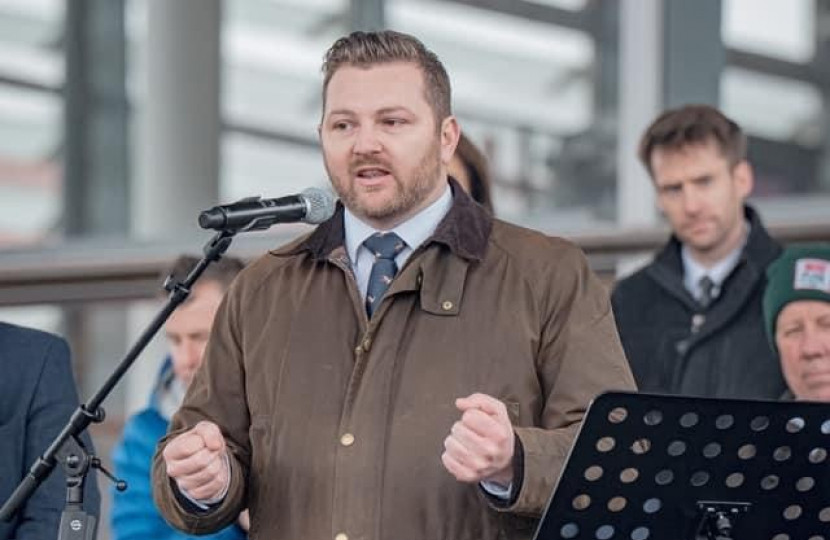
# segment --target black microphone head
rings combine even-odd
[[[303,221],[310,224],[318,224],[327,220],[333,216],[335,209],[335,200],[332,194],[327,190],[319,188],[309,188],[300,193],[307,205],[307,210],[305,215]]]

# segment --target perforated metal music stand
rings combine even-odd
[[[697,398],[628,393],[606,393],[593,401],[534,538],[541,540],[830,540],[830,404]]]

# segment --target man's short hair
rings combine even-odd
[[[732,167],[745,160],[747,151],[747,139],[738,124],[713,107],[706,105],[687,105],[682,107],[665,111],[649,126],[641,140],[639,150],[639,158],[650,174],[653,174],[650,160],[655,149],[679,150],[687,146],[714,142]]]
[[[196,286],[210,282],[217,283],[224,293],[228,288],[238,273],[244,268],[245,264],[242,260],[232,257],[224,256],[218,261],[211,262],[196,282]],[[161,279],[163,280],[172,275],[174,279],[180,282],[185,279],[201,258],[190,255],[181,255],[167,268],[161,273]]]
[[[323,103],[325,108],[327,88],[334,73],[343,66],[351,66],[367,69],[373,66],[397,62],[415,63],[421,70],[424,82],[425,98],[432,109],[438,125],[447,117],[451,115],[451,87],[448,75],[443,65],[435,53],[426,48],[422,42],[410,35],[390,30],[374,32],[354,32],[337,40],[325,54],[322,69],[324,75],[323,90]]]

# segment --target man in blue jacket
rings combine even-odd
[[[170,355],[163,364],[148,406],[128,420],[123,431],[122,439],[115,449],[113,457],[116,476],[128,482],[127,492],[113,491],[111,520],[113,540],[177,540],[191,537],[174,529],[165,522],[153,503],[150,475],[150,468],[157,441],[166,434],[170,418],[180,405],[192,377],[201,364],[204,350],[216,311],[228,287],[243,265],[240,260],[225,257],[208,267],[193,289],[188,300],[175,311],[165,324],[165,332],[170,345]],[[246,535],[243,529],[247,529],[247,513],[243,512],[238,523],[206,538],[221,540],[245,539]],[[179,280],[183,279],[198,261],[195,257],[181,256],[165,275],[172,274]]]
[[[47,333],[0,322],[0,443],[0,505],[6,501],[37,459],[41,456],[66,424],[79,403],[71,366],[69,347],[63,339]],[[59,465],[43,482],[17,511],[11,522],[0,522],[0,540],[37,540],[57,538],[60,520],[66,499],[66,484],[64,472]],[[91,471],[87,477],[84,501],[85,511],[97,518],[100,502],[95,472]],[[81,438],[88,451],[92,454],[91,442],[86,432]]]

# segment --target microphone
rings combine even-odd
[[[299,194],[273,199],[262,199],[258,196],[245,198],[229,205],[217,206],[200,213],[198,220],[199,226],[204,229],[223,230],[230,230],[241,232],[266,229],[277,223],[303,222],[313,224],[323,223],[335,213],[335,198],[326,190],[318,188],[308,188]]]

